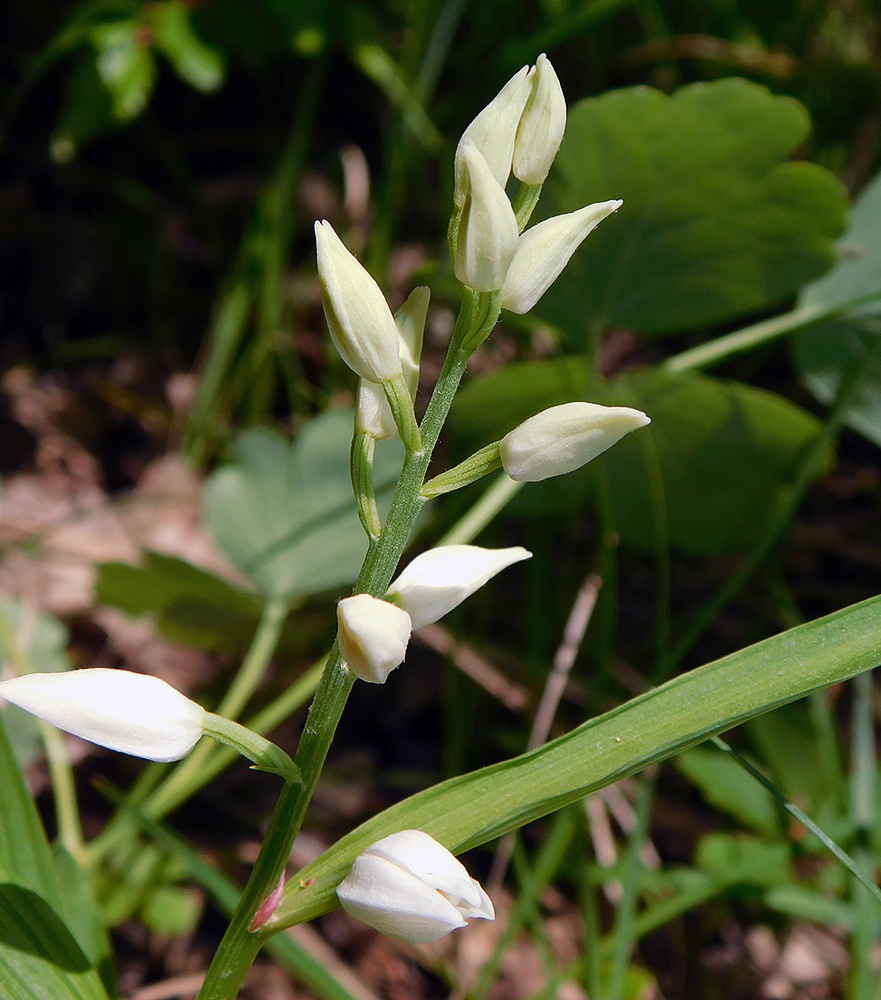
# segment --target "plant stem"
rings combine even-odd
[[[302,785],[286,785],[279,800],[249,881],[218,949],[199,994],[198,1000],[233,1000],[264,941],[275,929],[261,933],[248,930],[257,908],[270,895],[286,865],[294,839],[298,833],[355,679],[345,666],[335,642],[311,707],[295,758],[302,778]],[[422,504],[420,494],[433,450],[470,357],[462,345],[478,338],[487,320],[486,297],[466,291],[444,364],[420,427],[422,450],[408,451],[386,523],[379,539],[369,549],[353,592],[380,597],[386,592]]]

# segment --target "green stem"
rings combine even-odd
[[[308,716],[294,761],[302,777],[302,785],[286,785],[275,811],[267,834],[245,890],[211,964],[197,1000],[233,1000],[265,939],[276,930],[248,932],[258,906],[269,897],[282,873],[316,785],[355,678],[344,665],[335,642]],[[386,523],[379,541],[370,546],[353,592],[383,597],[406,545],[422,503],[420,494],[433,450],[466,367],[469,355],[462,345],[478,339],[494,310],[487,308],[487,297],[466,291],[444,364],[420,428],[422,450],[408,451]]]

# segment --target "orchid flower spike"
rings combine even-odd
[[[609,448],[629,432],[650,423],[650,418],[643,412],[627,407],[610,407],[588,402],[573,402],[549,408],[526,420],[498,442],[503,468],[510,478],[522,482],[535,482],[572,471],[584,465]]]
[[[520,546],[494,550],[471,545],[447,545],[429,550],[414,558],[390,585],[387,596],[397,602],[409,615],[414,630],[437,621],[485,584],[500,571],[517,562],[531,558],[531,553]]]
[[[92,668],[50,673],[38,672],[11,678],[0,682],[0,697],[63,730],[110,749],[161,762],[177,760],[187,755],[202,735],[209,713],[159,678],[117,669]]]
[[[427,834],[417,830],[405,830],[381,839],[369,847],[357,857],[349,873],[336,890],[343,909],[353,917],[389,936],[410,943],[432,942],[453,930],[466,925],[466,917],[493,920],[495,916],[492,901],[477,881],[470,877],[462,864],[444,847]]]
[[[377,283],[345,246],[327,221],[315,222],[318,271],[325,314],[329,331],[339,353],[347,365],[361,377],[376,383],[388,382],[403,374],[399,352],[399,334],[389,307]]]
[[[412,628],[409,614],[397,606],[366,594],[357,594],[340,601],[337,608],[338,630],[340,650],[349,670],[362,680],[372,683],[384,683],[391,672],[403,662]]]

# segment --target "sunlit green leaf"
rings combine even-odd
[[[179,76],[198,90],[208,93],[219,88],[223,81],[224,69],[223,59],[218,52],[201,41],[194,31],[187,6],[177,0],[166,0],[150,5],[147,11],[155,45],[171,62]]]

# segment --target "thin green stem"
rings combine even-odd
[[[270,895],[282,873],[316,785],[355,678],[346,668],[335,642],[308,716],[294,761],[302,777],[302,785],[286,785],[269,825],[278,835],[265,838],[247,886],[218,949],[199,994],[199,1000],[233,1000],[264,941],[276,928],[249,933],[248,929],[258,906]],[[354,591],[381,597],[387,589],[405,547],[422,504],[420,493],[434,448],[470,357],[462,345],[479,338],[491,314],[485,297],[466,291],[441,373],[420,427],[422,450],[408,451],[382,536],[369,549]]]

